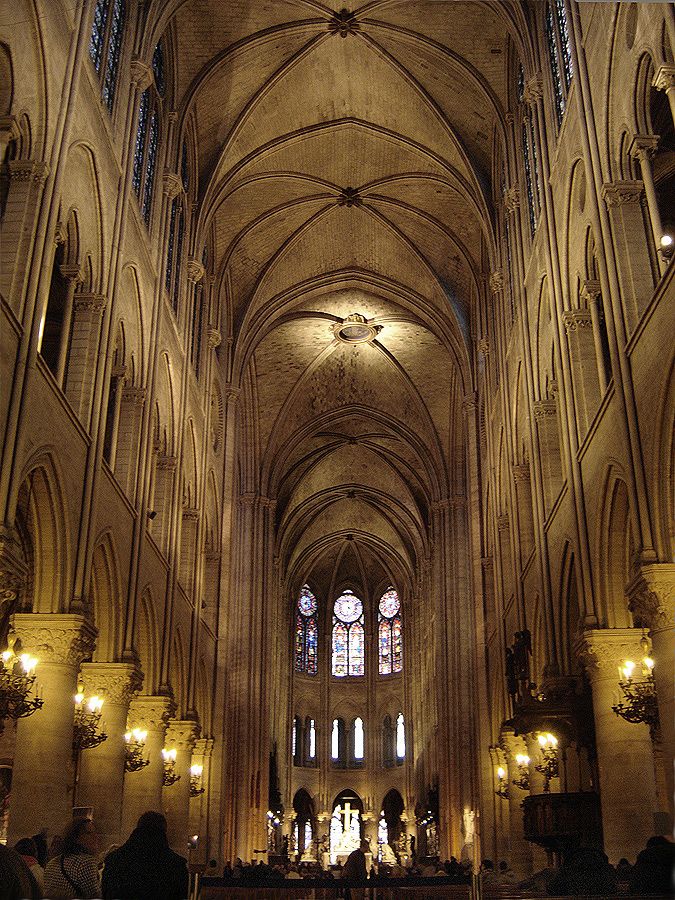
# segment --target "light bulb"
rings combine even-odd
[[[538,734],[538,741],[541,747],[545,746],[547,742],[546,736],[542,734]]]
[[[623,667],[622,672],[626,679],[630,679],[635,668],[635,663],[631,660],[626,660]]]
[[[660,242],[662,248],[666,249],[670,248],[673,244],[673,238],[670,234],[666,233],[662,235]]]
[[[505,771],[503,767],[499,766],[497,770],[498,780],[503,780],[505,776]]]
[[[132,736],[131,732],[127,732],[124,734],[124,738],[125,742],[129,743],[131,740]]]
[[[643,660],[643,664],[646,669],[651,672],[655,665],[655,661],[650,657],[646,656]]]
[[[36,667],[37,663],[37,659],[33,657],[28,654],[22,654],[20,659],[25,672],[28,676],[35,667]]]
[[[191,774],[195,777],[201,777],[203,770],[203,766],[198,764],[191,765]]]
[[[75,696],[74,698],[75,702],[78,706],[83,702],[84,698],[84,694],[80,692],[78,692]]]
[[[2,660],[4,664],[8,663],[13,659],[14,655],[12,651],[8,649],[2,653]]]

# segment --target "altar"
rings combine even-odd
[[[362,828],[361,817],[359,809],[351,804],[348,799],[342,805],[338,804],[334,808],[330,823],[330,844],[329,861],[331,865],[338,864],[343,867],[348,857],[354,850],[359,849],[361,842]],[[372,863],[372,855],[367,853],[367,867]]]

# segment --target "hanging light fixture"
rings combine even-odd
[[[203,766],[199,764],[193,764],[190,769],[190,797],[195,797],[204,793],[204,788],[202,782]]]
[[[497,769],[497,786],[495,793],[501,798],[507,800],[509,799],[509,793],[507,773],[503,766],[499,765]]]
[[[144,757],[145,743],[147,736],[147,731],[139,728],[135,728],[124,735],[125,745],[125,771],[130,772],[138,771],[149,764],[149,759]]]
[[[168,749],[164,748],[162,751],[162,755],[164,762],[162,782],[164,786],[170,786],[180,780],[182,776],[175,772],[175,768],[177,753],[176,748]]]
[[[75,712],[73,726],[73,752],[76,753],[82,750],[89,749],[97,746],[107,739],[106,733],[99,730],[103,703],[103,699],[95,695],[86,700],[83,687],[80,683],[77,693],[74,698],[75,704]]]
[[[1,663],[0,670],[0,734],[4,727],[4,720],[11,718],[17,720],[31,715],[43,706],[43,700],[38,696],[30,697],[36,677],[35,670],[38,662],[37,658],[25,653],[17,655],[14,651],[14,646],[9,647],[0,656]]]
[[[538,734],[537,739],[539,744],[542,757],[542,762],[535,766],[535,770],[544,776],[544,793],[549,793],[551,779],[558,777],[559,772],[558,759],[558,739],[549,732]]]
[[[515,786],[524,791],[529,791],[530,787],[530,778],[529,767],[530,759],[528,755],[518,753],[515,758],[517,769],[516,777],[512,779],[512,782]]]
[[[623,696],[622,700],[611,708],[616,714],[632,724],[645,723],[653,730],[659,725],[659,717],[654,675],[655,660],[649,655],[650,646],[647,637],[644,633],[640,643],[643,655],[641,662],[641,676],[637,678],[633,675],[637,666],[633,660],[625,660],[623,666],[619,670],[620,674],[619,683]]]

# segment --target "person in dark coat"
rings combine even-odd
[[[629,876],[629,888],[631,894],[658,894],[669,896],[673,891],[673,872],[675,868],[675,845],[663,836],[653,836],[648,839],[645,849],[640,852]]]
[[[136,827],[125,844],[108,854],[105,860],[102,882],[102,896],[108,900],[183,900],[188,896],[189,880],[186,859],[172,851],[168,845],[166,818],[159,812],[146,812],[139,819]]]
[[[365,841],[361,841],[360,848],[355,850],[350,853],[347,859],[342,873],[344,878],[359,880],[367,880],[366,858],[365,854],[369,849],[369,844]]]
[[[574,850],[567,856],[559,872],[548,885],[548,895],[599,895],[612,895],[617,893],[618,887],[618,881],[615,871],[609,863],[606,855],[599,849],[582,847]]]

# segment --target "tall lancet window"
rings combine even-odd
[[[390,586],[380,599],[378,613],[379,675],[388,675],[402,672],[403,653],[402,648],[402,627],[400,611],[400,602],[397,591]]]
[[[317,612],[317,601],[307,584],[301,588],[297,603],[295,633],[295,672],[302,674],[317,675],[317,653],[318,635]]]
[[[517,84],[517,97],[521,110],[521,137],[528,207],[530,234],[534,236],[540,207],[540,200],[538,174],[538,159],[533,120],[534,110],[528,110],[524,100],[524,72],[521,64],[518,69]]]
[[[142,93],[139,104],[138,118],[133,167],[132,184],[139,201],[142,216],[145,223],[149,228],[151,219],[160,128],[159,111],[161,98],[164,93],[165,77],[163,55],[161,44],[157,44],[153,58],[153,83]]]
[[[573,75],[569,30],[564,0],[553,0],[547,4],[545,26],[557,121],[560,126],[565,110],[567,101],[567,95]]]
[[[101,83],[101,91],[104,102],[108,110],[112,111],[115,95],[126,12],[125,0],[97,0],[95,7],[89,46],[90,57]]]
[[[332,648],[332,674],[339,677],[350,676],[363,676],[365,672],[365,638],[363,608],[362,602],[351,590],[347,590],[335,601],[333,613]]]
[[[405,759],[405,731],[404,718],[402,713],[399,713],[396,720],[396,756],[398,761]]]

